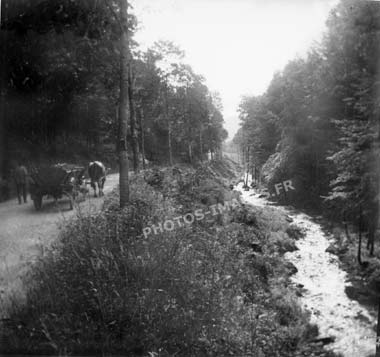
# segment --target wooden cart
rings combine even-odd
[[[85,171],[84,167],[66,164],[57,164],[57,165],[41,167],[32,169],[30,174],[31,178],[30,188],[31,198],[33,200],[36,211],[42,209],[42,200],[44,196],[50,196],[57,200],[66,195],[69,199],[70,209],[73,209],[73,203],[79,192],[79,188],[83,181],[83,175]]]

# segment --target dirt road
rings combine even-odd
[[[60,230],[59,226],[67,219],[71,217],[75,214],[75,210],[69,210],[69,205],[68,200],[62,198],[56,206],[53,199],[44,199],[43,203],[43,207],[41,211],[35,211],[33,203],[30,199],[27,204],[19,205],[17,199],[10,200],[0,204],[0,317],[4,316],[3,309],[8,303],[9,297],[22,295],[22,283],[21,278],[28,267],[37,257],[41,255],[46,247],[57,238]],[[81,210],[96,210],[100,208],[104,198],[94,198],[92,188],[89,195],[84,202],[80,203]],[[118,174],[107,175],[107,178],[104,189],[105,193],[110,192],[118,183]]]

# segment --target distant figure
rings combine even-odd
[[[16,187],[19,204],[22,204],[22,197],[25,204],[26,202],[27,204],[27,190],[28,172],[25,166],[20,163],[19,163],[15,170],[14,174],[14,178],[16,183]]]
[[[91,182],[91,186],[94,190],[94,196],[97,197],[96,184],[98,187],[99,196],[103,196],[103,189],[106,178],[106,169],[103,163],[102,163],[98,161],[93,161],[95,162],[90,162],[88,168],[88,172]]]

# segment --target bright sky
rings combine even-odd
[[[210,90],[219,92],[223,101],[225,125],[231,139],[239,127],[237,108],[242,95],[259,95],[265,91],[275,71],[283,68],[288,61],[299,55],[304,55],[314,40],[319,40],[325,28],[325,22],[329,12],[338,0],[132,0],[134,11],[140,22],[140,28],[135,38],[144,48],[161,39],[176,42],[186,53],[186,62],[190,64],[196,72],[203,75]]]

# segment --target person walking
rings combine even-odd
[[[14,176],[16,184],[16,187],[19,204],[22,204],[22,197],[25,204],[26,202],[27,204],[27,184],[28,172],[25,166],[20,163],[19,163],[15,170]]]

